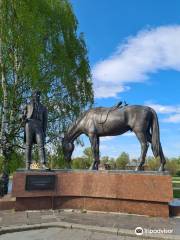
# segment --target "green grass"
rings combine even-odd
[[[178,189],[174,189],[173,192],[173,197],[176,198],[180,198],[180,189],[176,190]]]
[[[180,177],[174,177],[172,178],[173,188],[173,194],[174,198],[180,198]]]
[[[172,180],[175,181],[180,181],[180,177],[172,177]]]
[[[180,182],[178,183],[174,183],[173,181],[173,188],[180,188]]]

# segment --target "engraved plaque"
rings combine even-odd
[[[25,190],[29,191],[38,190],[54,190],[55,188],[55,175],[27,175],[26,177],[26,181]]]

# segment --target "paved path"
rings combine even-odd
[[[135,227],[141,227],[144,231],[143,238],[149,239],[153,238],[160,239],[180,239],[180,218],[170,218],[166,219],[126,214],[104,213],[72,211],[48,210],[42,211],[27,211],[23,212],[7,211],[0,211],[0,240],[7,239],[12,240],[20,238],[24,240],[28,239],[37,240],[48,239],[51,234],[51,240],[58,239],[68,240],[69,239],[79,240],[84,239],[91,240],[112,239],[110,240],[119,239],[141,239],[135,233]],[[150,231],[153,230],[157,230],[162,233],[145,233],[145,231]],[[170,231],[170,233],[162,234],[164,230]]]
[[[138,238],[122,236],[117,236],[109,234],[102,233],[96,232],[88,231],[77,229],[69,229],[51,228],[47,228],[49,229],[33,230],[23,232],[9,233],[3,235],[0,239],[3,240],[15,240],[19,239],[28,240],[56,240],[60,239],[67,240],[138,240]]]

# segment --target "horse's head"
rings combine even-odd
[[[65,161],[69,162],[71,161],[71,157],[74,149],[74,143],[70,142],[65,138],[63,138],[62,143],[62,147],[65,160]]]

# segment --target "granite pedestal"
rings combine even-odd
[[[16,198],[15,210],[55,209],[84,209],[96,211],[115,212],[119,212],[144,215],[163,217],[169,217],[169,203],[173,198],[172,182],[171,177],[167,173],[147,172],[123,171],[84,171],[79,170],[75,171],[65,170],[56,170],[51,172],[39,171],[17,171],[13,178],[12,196]],[[26,178],[31,175],[37,176],[41,175],[46,176],[51,175],[55,176],[55,182],[54,189],[47,190],[26,190]]]

